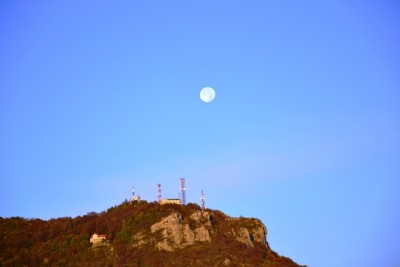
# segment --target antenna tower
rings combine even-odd
[[[201,194],[201,205],[202,209],[205,209],[205,199],[204,194],[202,189]]]
[[[185,183],[185,178],[181,178],[180,180],[181,184],[181,199],[182,197],[181,201],[182,205],[186,205],[186,192],[185,194],[186,190]]]
[[[161,202],[162,197],[161,190],[161,184],[158,184],[158,192],[157,201],[160,202]]]
[[[133,203],[133,201],[140,201],[140,196],[139,195],[135,195],[135,190],[133,186],[132,188],[132,192],[131,203]]]

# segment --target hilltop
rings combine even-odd
[[[125,202],[100,213],[91,212],[84,216],[59,218],[46,221],[38,219],[26,219],[18,217],[6,218],[0,218],[0,265],[5,266],[278,266],[299,266],[290,259],[279,255],[271,249],[266,239],[267,229],[260,220],[253,218],[232,218],[217,210],[201,209],[197,204],[179,205],[171,204],[161,205],[155,202],[136,201],[132,203]],[[90,237],[95,233],[107,236],[106,240],[97,244],[91,244]]]

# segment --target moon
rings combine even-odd
[[[213,101],[216,95],[214,89],[210,87],[204,87],[200,92],[200,99],[204,102],[208,103]]]

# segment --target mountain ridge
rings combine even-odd
[[[6,218],[0,218],[0,262],[2,266],[188,266],[300,266],[288,258],[279,255],[271,249],[267,241],[267,227],[257,218],[233,218],[217,210],[202,209],[196,204],[190,203],[186,205],[167,204],[161,205],[156,202],[137,201],[125,202],[100,213],[91,212],[83,216],[58,218],[46,221],[38,219],[26,219],[18,217]],[[96,233],[106,240],[96,243],[91,242],[91,237]]]

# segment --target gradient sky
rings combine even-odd
[[[164,197],[177,198],[181,176],[187,179],[187,201],[200,203],[200,191],[204,189],[207,206],[232,215],[260,218],[268,228],[268,241],[273,249],[301,264],[312,266],[400,266],[400,31],[400,1],[207,1],[6,1],[0,4],[0,217],[50,218],[83,215],[90,211],[100,212],[129,198],[133,185],[144,200],[153,201],[157,198],[157,183],[161,183]],[[198,92],[205,86],[213,86],[217,95],[212,103],[201,103]]]

